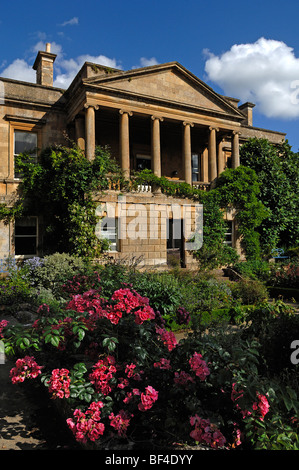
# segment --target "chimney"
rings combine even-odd
[[[249,126],[252,126],[253,124],[252,110],[255,105],[255,104],[248,102],[247,102],[240,106],[239,105],[239,110],[244,114],[245,118],[245,124]]]
[[[39,51],[32,69],[36,70],[36,83],[40,85],[53,86],[53,65],[57,55],[51,53],[51,44],[47,42],[46,47],[46,51]]]

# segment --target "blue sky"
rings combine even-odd
[[[52,51],[58,54],[55,64],[55,85],[63,87],[68,84],[85,59],[127,70],[136,67],[172,61],[177,61],[220,93],[241,99],[241,103],[247,101],[255,102],[253,125],[287,133],[287,137],[294,151],[299,151],[299,44],[298,29],[299,5],[293,1],[253,1],[248,2],[211,0],[207,1],[193,0],[139,0],[57,1],[45,2],[16,0],[12,3],[4,2],[0,10],[0,76],[35,81],[35,73],[31,69],[38,50],[44,47],[46,42],[52,42]]]

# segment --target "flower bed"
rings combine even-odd
[[[259,344],[250,338],[242,339],[235,331],[233,340],[226,334],[220,342],[216,335],[204,335],[197,332],[190,334],[178,343],[174,334],[166,328],[165,322],[159,311],[152,308],[149,300],[125,284],[107,297],[101,289],[98,276],[96,286],[86,291],[71,287],[72,283],[64,284],[66,302],[53,311],[50,305],[43,303],[37,310],[38,319],[31,325],[19,327],[1,322],[0,334],[5,344],[6,353],[17,358],[16,364],[11,373],[11,380],[17,384],[27,381],[40,381],[48,390],[50,399],[62,410],[65,416],[66,426],[80,445],[90,448],[104,448],[116,442],[136,448],[166,447],[171,448],[175,445],[203,445],[211,449],[259,448],[259,440],[266,449],[268,444],[267,426],[273,430],[273,423],[277,422],[277,395],[273,391],[274,385],[259,373]],[[180,307],[179,318],[182,323],[189,320],[188,312]]]

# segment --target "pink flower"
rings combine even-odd
[[[89,376],[90,382],[95,385],[96,391],[105,394],[103,395],[107,395],[112,391],[112,386],[110,382],[116,372],[115,359],[111,356],[107,356],[107,357],[98,361],[93,367],[93,372]]]
[[[189,382],[193,383],[195,382],[193,378],[187,373],[184,371],[180,371],[180,373],[176,372],[175,371],[175,375],[174,382],[178,385],[180,385],[186,388],[187,387]]]
[[[264,417],[268,412],[270,408],[270,406],[267,399],[265,395],[262,395],[257,392],[256,392],[259,402],[255,402],[252,407],[254,411],[259,411],[261,415],[260,420],[263,421],[264,419]]]
[[[134,415],[127,412],[123,410],[119,410],[121,411],[116,415],[115,416],[112,412],[109,416],[110,421],[111,419],[110,425],[116,429],[119,436],[122,437],[126,437],[126,432],[128,427],[130,423],[130,420]]]
[[[58,398],[62,399],[63,398],[69,398],[70,396],[70,391],[69,389],[71,381],[69,375],[69,370],[65,369],[53,369],[51,377],[49,381],[48,380],[49,388],[49,392],[52,393],[52,398],[54,399]]]
[[[7,326],[9,322],[7,320],[4,320],[0,321],[0,338],[3,338],[3,334],[2,333],[3,329]]]
[[[145,411],[151,408],[156,400],[158,399],[158,393],[153,387],[149,386],[147,386],[145,390],[145,393],[141,393],[141,403],[139,403],[138,408],[141,411]]]
[[[25,356],[23,359],[18,359],[16,362],[16,367],[12,368],[10,372],[10,376],[13,384],[24,382],[25,378],[33,379],[37,377],[37,376],[41,374],[41,370],[43,366],[39,366],[36,362],[34,357]]]
[[[41,305],[40,305],[37,310],[37,313],[40,314],[40,313],[44,314],[48,314],[50,310],[49,305],[45,303]]]
[[[77,409],[74,411],[73,418],[69,418],[66,420],[69,427],[75,436],[76,440],[80,442],[86,443],[88,440],[93,441],[97,440],[104,432],[105,428],[104,424],[100,422],[101,416],[101,410],[104,406],[103,402],[99,401],[92,403],[84,414],[81,409]]]
[[[177,345],[178,344],[175,336],[173,332],[165,330],[164,328],[159,328],[161,327],[156,326],[156,331],[158,335],[163,343],[167,348],[170,351],[174,349]]]
[[[196,441],[200,443],[208,444],[213,448],[217,449],[224,446],[226,439],[216,426],[207,419],[203,419],[197,415],[190,417],[190,424],[196,428],[190,432],[190,436]]]
[[[133,391],[131,392],[127,392],[125,399],[122,401],[126,404],[130,403],[132,400],[134,396],[140,396],[141,394],[140,390],[135,388],[131,390]]]
[[[154,363],[154,367],[157,368],[164,369],[162,370],[167,370],[171,369],[170,360],[169,360],[165,358],[161,358],[159,362]]]
[[[191,358],[189,359],[189,363],[191,368],[195,373],[195,375],[199,377],[201,381],[204,381],[206,378],[210,373],[209,369],[206,364],[206,362],[202,359],[202,355],[196,352],[195,352]]]

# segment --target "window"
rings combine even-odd
[[[103,239],[108,239],[110,242],[110,247],[109,251],[118,251],[118,225],[117,220],[118,219],[105,217],[106,218],[102,219],[101,224],[100,237]]]
[[[233,221],[230,221],[226,220],[225,223],[226,227],[225,229],[224,240],[224,244],[228,245],[229,246],[233,246]]]
[[[139,171],[146,169],[151,169],[151,158],[150,156],[142,155],[137,155],[136,158],[136,170]]]
[[[38,237],[37,230],[38,226],[37,221],[37,217],[25,217],[21,218],[15,218],[15,255],[32,256],[37,255],[37,241]]]
[[[167,248],[168,250],[175,249],[181,249],[182,243],[182,220],[180,219],[175,219],[171,218],[168,220],[167,229]]]
[[[14,130],[14,162],[16,156],[22,153],[30,153],[34,162],[37,158],[37,133],[30,132],[26,131]],[[22,174],[15,165],[14,172],[14,178],[22,178]]]
[[[197,154],[192,154],[192,182],[199,181],[199,155]]]

